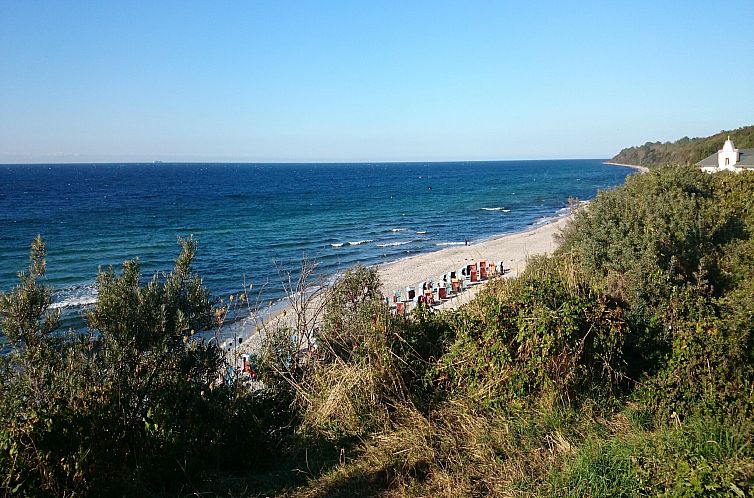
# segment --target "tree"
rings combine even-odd
[[[157,490],[173,492],[202,475],[202,471],[222,465],[239,453],[228,451],[239,441],[247,441],[252,430],[239,419],[249,412],[241,403],[242,396],[234,385],[213,385],[226,360],[217,346],[190,340],[192,333],[210,326],[215,315],[214,302],[191,267],[197,246],[193,239],[179,240],[182,250],[171,273],[155,275],[143,285],[138,260],[126,261],[120,276],[111,268],[100,272],[97,279],[98,301],[86,316],[92,343],[81,333],[63,335],[55,332],[59,315],[50,311],[52,290],[38,282],[45,269],[45,247],[39,236],[32,245],[30,270],[19,274],[20,283],[12,293],[0,296],[0,327],[16,347],[10,357],[0,359],[0,452],[0,477],[4,489],[28,495],[70,496],[80,494],[105,494],[116,490],[119,495],[140,495]]]

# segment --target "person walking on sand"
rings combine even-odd
[[[465,240],[465,246],[468,246],[469,244],[469,242],[467,238]]]

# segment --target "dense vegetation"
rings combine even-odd
[[[469,306],[443,313],[421,309],[408,318],[393,317],[380,300],[376,272],[359,267],[346,272],[325,295],[324,318],[315,333],[317,348],[300,355],[293,346],[303,330],[269,330],[259,363],[266,389],[251,391],[242,379],[216,380],[223,361],[214,347],[190,341],[191,331],[220,320],[227,309],[211,300],[190,268],[196,245],[186,240],[173,272],[142,282],[137,262],[126,262],[121,274],[106,270],[98,277],[99,301],[87,316],[92,338],[69,337],[57,331],[48,288],[43,285],[44,245],[35,240],[30,267],[15,290],[0,299],[2,331],[20,347],[2,362],[0,381],[0,480],[7,493],[28,496],[120,495],[327,496],[751,496],[754,484],[754,174],[705,174],[692,167],[669,167],[629,178],[623,187],[599,195],[563,232],[561,246],[553,256],[533,259],[519,279],[492,281]]]
[[[652,167],[673,164],[688,164],[692,165],[717,152],[729,135],[737,148],[754,148],[754,126],[748,126],[729,131],[723,131],[709,137],[699,138],[692,138],[684,137],[674,142],[648,142],[640,146],[625,148],[610,160],[617,163]]]

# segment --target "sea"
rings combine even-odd
[[[46,283],[54,288],[54,307],[61,309],[68,324],[81,323],[81,312],[96,301],[95,281],[98,269],[113,266],[117,272],[125,259],[139,258],[144,278],[170,270],[180,250],[177,239],[192,235],[200,244],[194,267],[213,296],[224,299],[252,285],[256,301],[265,304],[283,300],[288,272],[296,276],[303,260],[316,264],[316,275],[326,279],[353,265],[376,265],[450,246],[477,242],[494,236],[517,232],[555,219],[568,211],[569,199],[590,200],[601,190],[619,186],[633,169],[603,164],[603,160],[533,160],[529,161],[300,164],[201,164],[193,163],[0,165],[0,291],[8,292],[18,283],[17,273],[28,266],[28,251],[33,238],[40,233],[48,247]]]

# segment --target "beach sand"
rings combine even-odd
[[[468,245],[453,246],[433,252],[413,256],[377,267],[382,286],[382,294],[390,299],[398,289],[404,298],[407,285],[419,290],[422,282],[428,280],[441,281],[442,275],[459,269],[467,264],[482,261],[498,263],[502,261],[507,271],[503,278],[515,278],[525,269],[528,257],[553,253],[557,246],[556,236],[573,216],[569,215],[548,223],[532,227],[525,231],[497,237]],[[265,318],[251,317],[227,326],[218,341],[229,356],[237,358],[238,354],[258,352],[261,342],[259,330],[278,325],[294,327],[295,316],[290,306],[283,306],[271,314],[261,314]],[[436,306],[435,309],[454,309],[471,301],[484,286],[484,283],[471,287]],[[620,164],[633,168],[642,173],[648,173],[648,168],[641,166]],[[320,307],[322,301],[315,301],[313,306]]]
[[[643,174],[648,172],[650,171],[648,167],[637,165],[627,164],[607,161],[607,162],[602,163],[607,165],[622,166],[632,168],[638,171]]]
[[[400,290],[403,296],[408,285],[418,289],[423,281],[431,279],[438,282],[442,275],[456,270],[465,265],[483,260],[487,262],[503,262],[507,271],[504,278],[515,278],[525,268],[528,258],[532,256],[552,253],[558,245],[554,237],[568,222],[571,216],[567,216],[549,223],[536,226],[525,231],[493,238],[466,246],[454,246],[433,252],[417,255],[379,266],[378,271],[382,284],[382,292],[384,296],[392,296],[394,290]],[[277,324],[292,326],[295,317],[289,306],[261,321],[249,318],[227,328],[220,343],[230,356],[237,358],[238,353],[254,353],[259,350],[261,341],[259,330]],[[434,309],[453,309],[471,301],[485,284],[470,287],[456,296],[441,303]],[[241,337],[243,342],[236,348],[228,347]]]
[[[532,256],[552,253],[557,245],[554,235],[563,228],[571,216],[557,219],[553,222],[536,226],[525,231],[498,237],[466,246],[455,246],[433,252],[410,257],[382,266],[378,269],[384,295],[392,296],[394,290],[400,290],[404,295],[406,286],[420,288],[421,282],[430,279],[436,282],[440,280],[442,275],[458,269],[467,264],[482,261],[498,263],[502,260],[505,268],[511,270],[505,274],[505,278],[515,277],[525,268],[527,259]],[[456,297],[444,302],[439,308],[453,308],[467,303],[483,285],[476,285]]]

